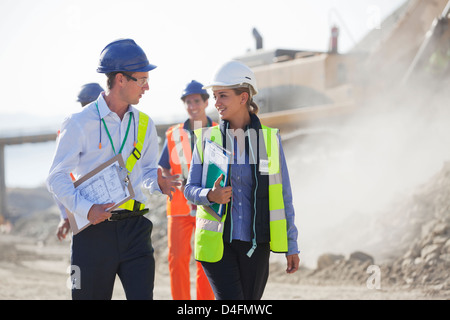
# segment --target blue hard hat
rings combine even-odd
[[[82,86],[77,97],[77,101],[83,104],[85,103],[89,103],[97,99],[99,95],[104,89],[97,83],[89,83]]]
[[[118,72],[122,71],[137,72],[146,72],[152,70],[157,66],[150,64],[142,48],[136,44],[134,40],[130,39],[119,39],[108,44],[102,51],[100,56],[99,65],[96,72],[103,73]]]
[[[204,89],[203,88],[203,84],[194,80],[193,80],[189,83],[188,83],[182,93],[181,98],[182,99],[187,96],[193,94],[203,94],[209,96],[208,92]]]

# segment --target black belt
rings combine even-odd
[[[135,201],[134,210],[132,211],[123,209],[119,210],[115,210],[111,211],[111,217],[107,220],[112,221],[116,221],[134,217],[141,216],[149,212],[149,211],[148,207],[142,210],[138,210],[136,209],[140,207],[140,203],[137,201]]]

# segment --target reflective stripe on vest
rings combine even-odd
[[[280,170],[280,158],[278,140],[278,130],[263,126],[262,130],[267,153],[268,164],[269,184],[270,239],[270,249],[275,252],[287,252],[288,248],[287,233],[287,225],[284,207],[282,183],[282,178]],[[218,221],[207,212],[202,206],[198,206],[197,213],[195,237],[195,259],[200,261],[211,262],[217,262],[223,257],[223,230],[226,213],[222,217],[221,221]],[[197,149],[199,153],[201,161],[203,162],[203,142],[205,137],[222,146],[222,135],[218,126],[215,127],[199,129],[195,131],[197,139]]]
[[[269,180],[269,200],[270,222],[270,247],[273,252],[288,252],[287,229],[287,224],[284,204],[282,182],[282,176],[280,168],[280,156],[279,147],[278,130],[267,127],[262,124],[262,129],[268,158],[269,162],[268,166]]]
[[[195,259],[199,261],[214,262],[221,260],[223,253],[223,232],[228,204],[226,204],[225,213],[222,217],[221,221],[217,220],[204,209],[204,206],[197,206],[196,221],[195,237],[194,241],[195,245],[194,252]],[[222,137],[218,126],[214,127],[204,128],[198,129],[194,131],[197,138],[197,149],[199,153],[201,161],[203,162],[203,137],[206,137],[222,146]]]
[[[140,158],[144,143],[148,126],[149,116],[142,112],[139,112],[139,120],[138,127],[137,140],[134,148],[130,155],[127,159],[126,163],[126,167],[129,173],[131,173],[136,163]],[[123,209],[133,211],[134,207],[135,200],[131,199],[118,207]],[[145,204],[141,203],[139,210],[143,210],[145,208]]]

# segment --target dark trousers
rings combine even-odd
[[[224,252],[223,257],[219,262],[213,263],[202,262],[203,268],[208,278],[217,300],[259,300],[262,296],[268,279],[269,271],[269,264],[270,248],[269,244],[259,244],[250,259],[247,254],[251,247],[251,243],[234,240],[230,243],[224,243]]]
[[[72,242],[72,254],[71,258],[72,268],[72,296],[73,300],[102,299],[111,299],[116,275],[118,275],[122,283],[127,299],[153,299],[155,264],[151,240],[152,222],[143,216],[139,216],[118,221],[106,221],[96,225],[91,225],[73,237]]]

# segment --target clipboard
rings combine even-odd
[[[129,181],[128,174],[122,155],[119,154],[102,164],[74,182],[74,186],[82,196],[96,204],[100,204],[114,202],[115,205],[107,209],[108,213],[134,197],[135,195],[131,182]],[[66,211],[73,234],[74,236],[92,224],[87,218],[76,215],[66,209]]]
[[[223,188],[228,178],[228,170],[231,158],[231,153],[220,145],[206,138],[205,142],[203,167],[202,176],[202,188],[212,188],[215,182],[220,175],[223,174],[223,178],[220,184]],[[213,203],[209,206],[202,206],[206,211],[220,222],[223,215],[224,204]]]

